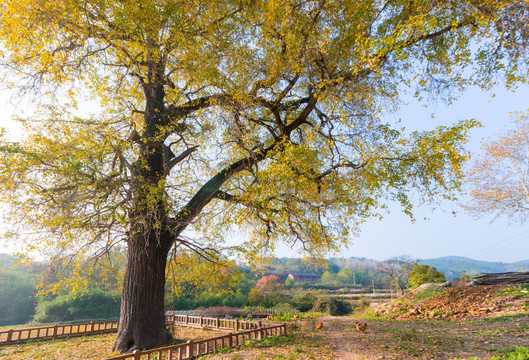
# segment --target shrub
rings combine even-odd
[[[321,296],[316,299],[313,309],[313,311],[325,313],[328,313],[330,301],[330,297],[328,296]]]
[[[32,279],[27,275],[18,273],[14,271],[9,272],[0,270],[0,326],[22,324],[27,322],[32,319],[34,313],[36,301],[34,285]]]
[[[328,313],[333,316],[345,315],[351,312],[351,305],[348,303],[336,297],[331,297],[325,296],[317,299],[315,304],[313,310],[319,312],[324,312]]]
[[[238,307],[242,307],[248,304],[248,297],[242,293],[242,292],[239,288],[235,294],[227,294],[223,301],[223,305],[227,306]]]
[[[363,310],[370,306],[370,302],[371,303],[370,299],[365,296],[361,296],[358,301],[356,308],[358,310]]]
[[[297,309],[302,312],[305,312],[310,310],[314,307],[316,302],[316,298],[314,294],[310,292],[301,292],[294,295],[291,300],[291,304]]]
[[[446,281],[445,277],[443,273],[438,271],[435,267],[431,267],[427,265],[414,264],[408,278],[408,283],[407,288],[414,289],[425,283],[438,283]]]
[[[294,287],[295,283],[295,281],[294,280],[290,278],[286,278],[285,283],[286,284],[284,284],[287,289],[292,289]]]
[[[351,305],[348,303],[340,299],[334,297],[330,299],[329,307],[329,311],[330,315],[335,316],[339,316],[349,314],[351,311]]]
[[[37,322],[45,322],[43,323],[99,319],[115,318],[119,316],[120,306],[120,296],[117,294],[109,294],[99,289],[95,289],[83,295],[77,297],[73,294],[61,295],[51,300],[39,299],[36,312],[34,319]]]

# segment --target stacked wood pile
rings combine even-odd
[[[472,283],[475,285],[489,285],[512,284],[522,284],[529,283],[529,272],[506,272],[504,273],[493,273],[480,275],[475,277]]]

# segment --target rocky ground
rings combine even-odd
[[[529,297],[524,286],[500,286],[448,288],[438,285],[423,287],[392,302],[368,309],[363,315],[342,317],[327,316],[315,319],[303,319],[288,322],[291,338],[273,346],[264,348],[244,348],[224,354],[211,355],[206,359],[332,359],[340,360],[423,359],[449,360],[462,359],[529,359]],[[354,324],[358,321],[369,323],[366,332],[359,332]],[[324,323],[321,331],[314,328],[317,322]]]
[[[433,318],[452,319],[462,319],[472,317],[495,317],[520,313],[529,310],[529,291],[526,287],[518,285],[496,285],[473,287],[447,287],[440,284],[427,284],[403,296],[396,301],[380,305],[375,308],[375,315],[385,315],[393,318],[404,319]]]

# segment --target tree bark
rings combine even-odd
[[[148,349],[168,344],[171,336],[165,325],[164,302],[165,272],[167,257],[170,247],[164,245],[158,236],[144,236],[138,235],[129,240],[128,256],[122,294],[119,329],[113,350],[121,353],[133,351],[137,349]]]

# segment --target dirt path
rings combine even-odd
[[[504,349],[514,346],[529,346],[529,317],[519,317],[497,322],[483,321],[460,321],[456,322],[431,320],[411,321],[396,320],[376,321],[368,321],[368,329],[364,332],[359,332],[355,326],[356,319],[343,317],[326,317],[322,319],[326,335],[332,342],[332,348],[335,358],[340,360],[373,359],[436,359],[440,360],[458,358],[466,359],[471,356],[476,356],[480,359],[486,359],[498,354],[498,350]]]
[[[517,346],[529,347],[529,314],[490,319],[474,319],[457,321],[441,320],[427,320],[385,319],[367,320],[369,328],[363,333],[356,330],[355,321],[366,321],[351,317],[339,317],[327,316],[315,319],[292,320],[287,322],[289,335],[258,342],[251,342],[240,349],[235,349],[225,353],[210,355],[202,359],[263,360],[267,359],[280,360],[372,360],[433,359],[437,360],[460,359],[468,359],[471,355],[481,360],[500,355],[507,349]],[[18,360],[25,359],[44,359],[48,360],[65,359],[97,359],[109,355],[115,334],[29,344],[7,346],[0,348],[0,359]],[[182,338],[201,338],[214,336],[218,333],[195,329],[193,334],[189,328],[181,328],[176,335]],[[319,330],[315,328],[315,323],[323,322],[323,328]]]
[[[281,359],[295,360],[299,359],[366,360],[374,360],[433,359],[437,360],[466,359],[473,356],[481,360],[501,355],[503,351],[518,346],[529,347],[529,315],[501,318],[497,320],[470,320],[458,321],[436,320],[404,320],[400,319],[368,320],[368,329],[364,332],[359,332],[354,325],[356,321],[366,321],[350,317],[338,317],[326,316],[318,319],[291,321],[287,323],[291,336],[289,341],[260,349],[253,348],[239,349],[226,354],[210,355],[207,359],[242,359],[246,360]],[[323,329],[319,330],[315,329],[315,323],[322,321]]]

